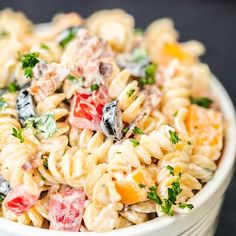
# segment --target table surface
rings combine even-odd
[[[236,20],[236,1],[231,0],[137,0],[63,0],[49,0],[45,1],[39,0],[0,0],[0,9],[8,7],[25,12],[27,16],[36,23],[49,21],[55,13],[62,12],[77,11],[86,16],[99,9],[112,8],[122,8],[136,17],[136,27],[146,27],[149,23],[157,18],[165,17],[169,17],[173,19],[180,34],[182,41],[190,39],[196,39],[202,41],[207,49],[207,54],[201,59],[208,64],[213,72],[219,79],[226,88],[235,104],[236,104],[236,80],[235,76],[236,58],[236,28],[235,24]],[[227,236],[236,235],[236,178],[234,178],[227,192],[216,235],[219,236]]]

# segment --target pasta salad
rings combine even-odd
[[[123,10],[118,9],[97,11],[86,19],[74,12],[56,15],[50,23],[44,26],[35,25],[21,13],[6,9],[0,12],[0,200],[1,217],[27,225],[63,231],[88,231],[103,232],[139,224],[164,215],[186,214],[194,208],[191,199],[212,177],[217,167],[217,161],[221,155],[223,143],[223,118],[218,106],[216,97],[210,89],[211,73],[207,65],[202,63],[199,58],[205,51],[204,45],[197,41],[178,42],[178,34],[171,19],[159,19],[150,24],[145,31],[135,28],[134,18]]]

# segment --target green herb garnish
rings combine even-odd
[[[170,140],[173,144],[177,144],[180,140],[181,142],[181,140],[176,133],[177,132],[174,132],[170,130],[169,131],[170,136]]]
[[[130,128],[127,127],[123,128],[123,133],[127,133],[129,129]]]
[[[59,45],[63,48],[73,39],[75,38],[76,33],[74,29],[72,28],[70,29],[68,29],[64,32],[62,33],[65,33],[65,36],[59,41]]]
[[[177,116],[178,112],[177,110],[173,115],[175,118]]]
[[[90,87],[91,91],[95,91],[99,89],[99,85],[97,84],[92,84]]]
[[[137,140],[132,138],[130,139],[129,139],[131,143],[132,141],[133,146],[135,147],[139,145],[141,143]]]
[[[146,84],[147,84],[151,85],[155,83],[155,79],[156,65],[152,64],[150,64],[146,66],[145,69],[145,76],[139,79],[140,86],[141,84],[142,86]]]
[[[174,214],[174,212],[172,208],[172,202],[169,200],[168,199],[164,199],[164,202],[161,207],[163,213],[165,213],[171,216],[175,215]]]
[[[171,166],[169,165],[165,168],[168,169],[171,175],[174,176],[174,168]]]
[[[128,91],[127,92],[128,97],[131,97],[132,95],[135,91],[135,89],[131,89]]]
[[[191,104],[195,104],[202,107],[206,108],[210,108],[210,107],[213,102],[212,100],[206,97],[192,98],[192,97],[190,98]]]
[[[24,73],[26,77],[33,78],[33,67],[39,62],[39,58],[38,60],[39,53],[28,53],[24,55],[23,55],[21,59],[22,65],[23,70],[24,68]]]
[[[0,196],[0,202],[3,202],[4,200],[3,196],[1,194]]]
[[[72,82],[76,82],[77,80],[77,78],[71,75],[69,75],[67,76],[67,80],[68,80]]]
[[[153,186],[149,188],[149,192],[147,192],[147,198],[155,202],[160,205],[162,204],[162,202],[160,198],[157,194],[157,191],[156,193],[157,187],[155,186]]]
[[[48,160],[44,158],[43,159],[43,165],[47,170],[48,168]]]
[[[133,130],[133,133],[136,134],[144,134],[144,132],[139,128],[135,126]]]
[[[42,176],[40,176],[43,181],[46,181],[46,178],[45,177],[41,175]]]
[[[182,189],[180,188],[179,177],[177,180],[172,183],[172,187],[170,188],[168,188],[168,200],[169,200],[174,204],[176,204],[176,199],[178,195],[182,192]]]
[[[13,128],[12,133],[13,131],[12,135],[20,140],[20,143],[23,143],[24,141],[24,137],[23,139],[22,133],[23,129],[21,129]]]
[[[187,144],[189,145],[193,144],[189,141],[187,141]]]
[[[0,111],[4,109],[8,106],[8,104],[0,94]]]
[[[178,206],[183,209],[185,208],[189,208],[190,210],[194,208],[194,206],[192,204],[180,203],[179,202]]]
[[[40,46],[40,48],[46,50],[50,50],[50,47],[43,43],[41,43]]]
[[[17,84],[15,83],[17,82],[10,82],[8,85],[8,91],[11,93],[15,93],[18,89],[19,88]]]
[[[54,118],[54,115],[50,113],[46,113],[40,117],[35,117],[27,119],[26,124],[27,127],[33,127],[37,132],[44,133],[44,137],[47,138],[51,137],[57,130],[57,127],[56,122]]]
[[[141,183],[139,185],[140,188],[145,188],[147,186]]]

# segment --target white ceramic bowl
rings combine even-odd
[[[191,203],[194,205],[194,209],[187,215],[176,215],[172,217],[164,216],[139,225],[132,226],[127,228],[116,230],[103,234],[111,236],[116,236],[120,235],[125,236],[152,236],[156,235],[161,236],[173,236],[177,235],[186,236],[209,236],[213,235],[217,225],[217,220],[224,197],[224,194],[229,184],[233,174],[236,146],[236,132],[235,111],[232,103],[226,91],[217,79],[213,77],[212,84],[212,88],[214,92],[219,98],[220,106],[226,122],[225,127],[225,132],[224,149],[218,168],[211,181],[206,184],[201,191],[200,191],[191,199]],[[0,235],[3,236],[79,236],[98,236],[102,233],[94,233],[62,232],[37,228],[35,227],[23,225],[0,218]]]

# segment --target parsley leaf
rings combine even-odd
[[[172,166],[168,165],[166,168],[169,170],[171,175],[174,176],[174,168]]]
[[[8,91],[11,93],[15,93],[17,91],[19,87],[16,83],[17,82],[10,82],[8,85]]]
[[[48,168],[48,160],[44,158],[43,159],[43,165],[47,170]]]
[[[189,145],[193,144],[189,141],[187,141],[187,144]]]
[[[140,188],[145,188],[147,186],[141,183],[139,185]]]
[[[212,100],[206,97],[203,97],[195,98],[192,97],[190,98],[191,104],[195,104],[199,106],[201,106],[205,108],[210,108],[210,107],[213,102]]]
[[[181,142],[181,140],[176,133],[177,132],[174,132],[170,130],[169,131],[170,136],[170,140],[173,144],[177,144],[180,140]]]
[[[157,194],[157,191],[156,193],[157,187],[155,186],[153,186],[149,188],[149,192],[147,192],[147,198],[154,201],[155,202],[160,205],[162,204],[162,202],[160,198]]]
[[[75,38],[76,32],[74,28],[70,28],[66,30],[62,33],[63,35],[62,39],[59,41],[59,45],[63,48],[73,39]]]
[[[178,112],[177,110],[173,115],[175,118],[177,116]]]
[[[174,182],[172,183],[172,187],[170,188],[168,188],[168,199],[174,204],[176,204],[176,199],[178,195],[182,192],[182,189],[180,187],[179,178]]]
[[[90,87],[91,91],[95,91],[99,89],[99,85],[97,84],[92,84]]]
[[[127,127],[123,128],[123,133],[127,133],[129,129],[130,128]]]
[[[28,54],[23,55],[21,59],[22,63],[22,68],[24,69],[24,73],[26,77],[32,78],[33,76],[33,67],[39,62],[38,55],[39,57],[39,53],[26,53]]]
[[[174,212],[172,208],[172,202],[169,200],[168,199],[164,199],[164,202],[161,207],[163,213],[165,213],[171,216],[175,215],[174,214]]]
[[[140,86],[141,84],[142,86],[146,84],[147,84],[151,85],[155,83],[155,79],[156,65],[152,64],[150,64],[146,66],[145,69],[145,76],[139,79]]]
[[[132,95],[135,91],[135,89],[131,89],[128,91],[127,92],[128,97],[131,97]]]
[[[190,210],[194,208],[194,206],[192,204],[180,203],[179,202],[178,206],[183,209],[185,208],[189,208]]]
[[[20,140],[20,143],[23,143],[24,141],[24,137],[23,139],[22,133],[23,129],[21,129],[13,128],[12,133],[13,131],[12,135]]]
[[[1,95],[0,98],[0,111],[4,109],[8,106],[8,104]]]
[[[40,46],[40,48],[46,50],[50,50],[50,47],[43,43],[41,43]]]
[[[4,200],[3,196],[1,194],[0,196],[0,202],[3,202]]]
[[[137,140],[132,138],[131,137],[130,142],[132,142],[133,146],[135,147],[139,145],[141,143]]]
[[[41,175],[42,176],[40,176],[43,181],[46,181],[46,178],[45,177]]]
[[[144,134],[144,132],[139,128],[135,126],[133,130],[133,133],[136,134]]]

